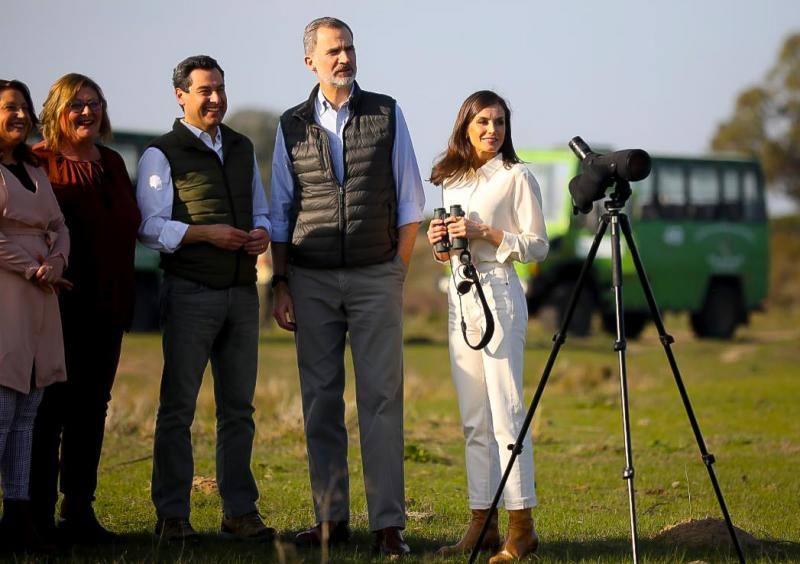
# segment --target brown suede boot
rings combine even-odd
[[[489,560],[489,564],[493,564],[521,559],[525,556],[534,553],[538,547],[538,537],[535,531],[534,524],[531,514],[531,509],[524,509],[520,510],[509,510],[509,521],[508,534],[506,538],[502,549]]]
[[[473,509],[470,523],[462,538],[457,544],[443,547],[437,551],[437,555],[444,556],[449,556],[472,551],[489,514],[489,509]],[[485,550],[496,551],[499,546],[500,542],[498,523],[498,514],[496,508],[491,514],[489,526],[485,535],[481,546],[481,550]]]

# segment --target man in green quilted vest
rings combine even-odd
[[[255,505],[259,494],[250,467],[254,431],[253,400],[257,370],[258,324],[258,299],[256,291],[256,257],[268,249],[270,229],[267,204],[250,139],[221,124],[227,108],[223,70],[213,58],[204,55],[186,58],[173,71],[173,87],[184,116],[175,120],[172,130],[154,141],[141,158],[138,170],[137,199],[143,219],[139,232],[141,242],[161,253],[161,266],[164,271],[161,300],[164,365],[155,433],[152,484],[152,496],[157,515],[156,535],[165,540],[185,541],[197,537],[189,521],[191,485],[194,473],[190,429],[206,364],[211,360],[218,420],[216,474],[223,510],[220,533],[226,537],[257,541],[270,540],[276,531],[265,526]]]
[[[320,18],[309,23],[304,32],[305,64],[319,81],[306,100],[281,115],[273,160],[270,218],[273,230],[274,314],[280,327],[295,332],[312,492],[316,524],[296,536],[295,543],[310,545],[342,543],[349,541],[349,509],[348,444],[343,395],[345,379],[344,352],[348,334],[355,370],[361,449],[370,529],[374,533],[376,553],[400,557],[410,552],[401,532],[405,525],[403,450],[402,294],[406,273],[424,207],[424,194],[410,136],[401,110],[392,97],[362,90],[356,82],[356,57],[351,28],[336,18]]]

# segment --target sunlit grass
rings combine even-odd
[[[778,562],[800,560],[800,527],[799,508],[800,424],[797,408],[799,394],[800,336],[796,314],[780,313],[757,317],[731,342],[693,340],[683,317],[669,316],[666,323],[677,339],[674,349],[709,450],[717,456],[716,470],[735,524],[764,541],[760,549],[748,552],[749,561]],[[600,335],[587,339],[568,339],[555,367],[533,424],[538,505],[534,513],[542,542],[538,558],[543,562],[616,562],[630,559],[627,494],[621,475],[624,458],[616,356],[609,336]],[[52,558],[79,561],[320,561],[319,551],[296,550],[289,544],[263,547],[224,542],[214,537],[220,521],[220,503],[211,481],[200,482],[192,498],[192,524],[205,535],[200,545],[189,547],[160,546],[150,534],[156,521],[149,496],[153,429],[161,367],[160,338],[156,335],[127,335],[110,411],[96,506],[103,523],[125,536],[118,546],[99,549],[80,548]],[[647,562],[731,560],[731,552],[667,545],[653,539],[663,527],[692,518],[721,516],[681,402],[655,332],[651,328],[628,348],[631,418],[641,550]],[[434,560],[435,548],[458,539],[468,515],[461,432],[454,390],[450,379],[443,319],[408,319],[406,332],[416,344],[406,344],[405,431],[407,448],[406,483],[409,521],[406,536],[418,561]],[[261,493],[260,510],[287,542],[297,530],[313,524],[294,345],[288,334],[272,329],[262,336],[256,401],[256,436],[253,467]],[[348,358],[347,419],[350,441],[353,543],[330,553],[333,562],[365,562],[372,558],[361,472],[351,364]],[[214,403],[210,372],[201,391],[193,434],[197,477],[214,478]],[[532,321],[526,354],[526,399],[530,401],[551,344],[550,337]]]

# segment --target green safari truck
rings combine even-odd
[[[633,193],[626,206],[636,244],[661,311],[686,312],[698,337],[731,338],[739,324],[747,323],[749,312],[761,308],[767,293],[768,264],[768,234],[763,177],[757,161],[731,156],[688,157],[652,155],[652,172],[646,180],[632,184]],[[600,200],[587,215],[574,215],[567,183],[579,172],[579,162],[570,150],[559,150],[524,150],[518,152],[541,186],[544,213],[551,245],[550,255],[543,263],[531,266],[526,273],[529,311],[547,318],[552,326],[558,326],[566,309],[571,292],[590,247],[604,206]],[[570,334],[585,335],[591,332],[593,318],[599,315],[603,327],[613,333],[615,329],[613,294],[611,288],[611,254],[610,235],[607,231],[599,249],[586,286],[579,299],[570,330]],[[629,251],[622,242],[623,297],[627,337],[637,337],[651,317]]]

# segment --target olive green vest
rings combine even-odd
[[[343,129],[344,173],[343,184],[339,183],[334,174],[327,133],[314,121],[314,109],[319,86],[313,89],[308,100],[284,113],[280,121],[294,180],[294,198],[290,216],[291,241],[289,255],[290,263],[309,268],[331,268],[364,266],[390,261],[397,253],[397,197],[392,165],[392,155],[395,136],[395,101],[387,96],[360,90],[356,83],[350,102],[350,116]]]
[[[174,190],[172,219],[192,225],[227,224],[248,232],[253,227],[252,201],[252,187],[254,168],[253,146],[249,139],[224,125],[220,125],[222,139],[223,163],[215,153],[176,118],[172,131],[154,140],[150,146],[161,150],[169,162]],[[161,253],[161,266],[165,272],[217,289],[254,283],[256,279],[256,257],[249,255],[242,249],[235,251],[224,250],[209,243],[201,242],[181,246],[175,253]]]

